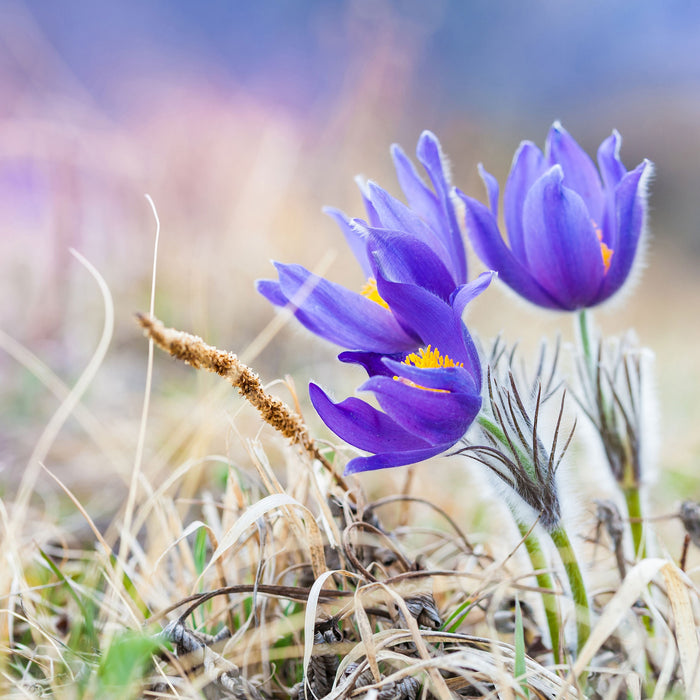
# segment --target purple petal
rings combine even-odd
[[[449,170],[449,166],[438,139],[432,131],[424,130],[419,138],[416,151],[417,157],[425,169],[429,176],[436,193],[441,200],[447,197],[451,188]]]
[[[397,143],[391,146],[391,152],[400,186],[404,193],[409,207],[427,222],[434,229],[438,228],[442,219],[442,209],[438,198],[425,184],[411,161]]]
[[[469,283],[461,286],[454,292],[451,302],[457,314],[461,316],[467,304],[481,294],[490,284],[496,274],[494,271],[487,271],[480,274],[476,279]]]
[[[598,150],[598,161],[605,189],[611,193],[613,192],[622,178],[628,172],[619,157],[622,140],[621,136],[617,130],[614,130],[611,136],[604,140]]]
[[[525,251],[522,219],[525,199],[529,190],[537,179],[545,172],[546,168],[542,153],[536,145],[528,141],[522,141],[514,157],[512,166],[505,186],[504,197],[504,215],[510,248],[517,259],[526,260]]]
[[[625,175],[620,182],[615,192],[616,216],[617,220],[616,239],[613,249],[610,268],[606,276],[597,301],[602,301],[610,296],[621,287],[629,275],[644,231],[647,208],[647,198],[646,187],[653,170],[653,164],[646,159],[636,168]]]
[[[368,181],[360,176],[356,176],[354,179],[360,191],[365,209],[367,213],[368,221],[371,226],[382,226],[382,224],[378,214],[375,209],[370,199]]]
[[[312,404],[323,421],[334,433],[353,446],[374,453],[423,449],[430,446],[425,441],[407,431],[388,416],[361,400],[352,396],[339,403],[334,403],[318,385],[310,382],[309,393]]]
[[[599,227],[602,223],[604,201],[600,177],[592,160],[573,138],[559,123],[555,122],[549,132],[547,139],[547,161],[549,166],[557,164],[561,165],[564,176],[565,186],[574,191],[582,198],[589,213]]]
[[[460,367],[423,368],[408,364],[403,361],[385,356],[384,363],[391,373],[385,376],[393,377],[400,376],[422,387],[455,393],[480,395],[480,386],[476,385],[474,378],[467,369]],[[362,390],[370,390],[366,384],[362,386]]]
[[[418,238],[430,246],[444,261],[449,259],[447,251],[439,236],[426,222],[404,204],[371,181],[368,185],[372,203],[382,224],[375,227],[406,232]]]
[[[389,282],[380,276],[377,280],[379,292],[389,305],[400,323],[419,338],[423,347],[431,345],[439,351],[442,356],[448,355],[455,363],[462,363],[465,369],[474,377],[475,385],[481,386],[481,368],[479,356],[471,338],[460,318],[461,314],[451,306],[435,295],[422,288],[412,285]]]
[[[452,197],[452,188],[449,166],[438,139],[432,132],[426,130],[422,133],[417,146],[417,156],[429,176],[442,207],[443,221],[442,226],[439,221],[434,224],[436,230],[440,235],[449,254],[448,262],[455,273],[455,282],[464,284],[467,280],[467,265],[465,248]]]
[[[387,367],[384,363],[384,359],[388,358],[401,362],[408,353],[401,353],[393,355],[389,355],[359,351],[344,351],[338,355],[338,359],[342,362],[352,364],[358,364],[362,366],[369,376],[379,375],[390,376],[394,376],[395,372]]]
[[[479,163],[478,166],[478,172],[486,188],[489,202],[489,206],[494,216],[498,217],[499,189],[498,180],[484,169],[483,164]]]
[[[270,302],[277,306],[283,307],[287,305],[289,301],[284,295],[281,290],[279,282],[275,280],[263,279],[255,281],[256,290]]]
[[[424,449],[394,452],[372,455],[368,457],[357,457],[349,461],[344,471],[345,476],[357,473],[413,464],[426,460],[443,452],[452,446],[452,442],[447,444],[432,446]]]
[[[496,273],[489,271],[480,274],[477,278],[467,285],[462,285],[453,295],[451,302],[456,321],[461,328],[462,337],[466,352],[470,359],[469,365],[465,364],[473,375],[477,390],[480,390],[482,378],[481,373],[481,362],[478,351],[474,342],[461,320],[465,307],[477,296],[481,294],[489,285]]]
[[[372,276],[372,270],[367,253],[366,238],[366,233],[359,228],[340,210],[330,207],[324,207],[323,211],[334,218],[340,227],[346,241],[362,268],[365,277],[368,278]]]
[[[416,238],[396,231],[370,229],[367,250],[373,256],[375,265],[381,276],[392,281],[405,282],[423,287],[447,300],[455,288],[454,281],[450,272],[439,258],[427,244]]]
[[[386,376],[376,376],[371,378],[362,386],[360,390],[371,390],[375,395],[383,410],[403,428],[412,434],[421,438],[432,444],[455,442],[462,437],[478,412],[481,404],[480,396],[472,393],[446,393],[418,388]],[[423,370],[422,374],[444,375],[446,372]],[[459,368],[453,368],[453,375],[460,375]],[[462,370],[461,375],[468,374]]]
[[[456,362],[471,364],[471,359],[466,353],[459,326],[456,322],[452,307],[437,296],[420,287],[414,285],[390,282],[379,275],[377,279],[378,291],[389,305],[399,322],[419,338],[423,347],[431,345],[443,355],[448,355]]]
[[[416,341],[408,336],[388,310],[376,303],[339,285],[329,282],[298,265],[285,265],[275,262],[279,275],[281,292],[295,309],[296,318],[311,331],[343,347],[382,353],[397,353],[414,347]]]
[[[457,194],[466,205],[466,219],[469,236],[476,253],[486,267],[497,272],[501,280],[519,294],[534,303],[547,308],[561,308],[560,304],[545,290],[537,282],[524,265],[526,261],[525,257],[517,258],[506,245],[501,236],[493,213],[481,203],[457,190]]]
[[[391,195],[375,183],[370,181],[367,186],[370,199],[378,214],[381,225],[376,227],[408,232],[426,241],[437,238],[435,232],[427,225],[425,221],[402,202]]]
[[[524,214],[524,229],[526,250],[529,268],[536,279],[566,309],[572,310],[587,306],[595,297],[601,285],[605,273],[600,244],[587,208],[581,196],[561,183],[564,176],[561,165],[555,165],[533,185],[525,201]]]

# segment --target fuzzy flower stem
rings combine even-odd
[[[198,369],[203,369],[217,374],[228,380],[250,404],[256,408],[264,420],[290,440],[294,444],[298,444],[314,459],[318,460],[331,475],[340,487],[348,491],[348,485],[319,450],[310,434],[302,418],[283,402],[264,391],[259,378],[248,366],[238,360],[235,354],[221,350],[205,343],[200,337],[172,328],[168,328],[156,317],[137,312],[136,317],[146,336],[153,340],[156,345],[174,357]]]
[[[524,540],[525,547],[534,570],[538,572],[536,578],[538,586],[543,589],[554,590],[554,585],[552,577],[548,570],[548,563],[539,541],[535,534],[517,517],[515,513],[511,510],[519,531]],[[560,630],[556,596],[552,593],[542,593],[542,599],[549,631],[552,650],[555,664],[561,663],[560,650]]]
[[[592,377],[595,376],[595,359],[592,354],[588,318],[588,314],[586,309],[582,309],[578,314],[579,334],[581,345],[587,368]]]
[[[643,524],[643,517],[641,503],[639,480],[630,467],[626,469],[620,480],[619,485],[625,498],[630,524],[630,528],[634,549],[634,556],[642,559],[646,557],[646,546],[644,541]],[[596,366],[597,361],[592,352],[587,310],[583,308],[578,315],[580,341],[586,367],[591,378],[591,382],[595,385],[599,370]],[[611,408],[602,403],[602,411],[607,412]],[[603,396],[599,400],[603,402]]]
[[[560,524],[549,533],[552,540],[558,551],[568,579],[575,607],[576,615],[577,639],[577,651],[579,654],[589,636],[591,627],[590,616],[590,609],[586,590],[582,575],[574,550],[564,527]]]
[[[534,571],[540,571],[536,575],[538,587],[554,591],[553,579],[548,571],[548,563],[538,539],[528,526],[522,522],[513,509],[510,510],[521,535],[524,539],[524,543]],[[549,631],[554,660],[558,665],[561,661],[560,654],[560,630],[556,597],[553,593],[542,593],[542,599]],[[477,420],[482,427],[490,433],[504,445],[509,445],[506,435],[496,423],[482,413],[478,416]]]

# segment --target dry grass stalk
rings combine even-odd
[[[259,377],[233,353],[221,350],[204,342],[203,338],[176,329],[167,327],[156,317],[137,312],[136,316],[147,337],[163,350],[197,369],[203,369],[217,374],[228,380],[250,404],[256,408],[264,420],[292,442],[299,445],[314,459],[318,460],[329,472],[340,487],[347,491],[348,487],[342,477],[336,473],[332,465],[319,450],[309,432],[302,418],[282,401],[270,395],[263,389]]]

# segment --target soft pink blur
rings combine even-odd
[[[104,113],[26,13],[17,12],[13,25],[2,30],[5,46],[0,65],[0,328],[38,357],[71,386],[88,361],[101,331],[103,309],[95,283],[68,251],[74,247],[98,268],[110,287],[117,313],[112,349],[84,402],[115,440],[116,468],[105,468],[104,452],[71,421],[52,450],[49,467],[85,492],[106,481],[124,483],[135,451],[148,348],[133,320],[133,311],[148,310],[155,225],[145,194],[152,195],[162,222],[155,310],[166,323],[198,334],[217,345],[242,354],[275,313],[252,289],[255,278],[274,276],[270,258],[316,267],[333,254],[327,275],[356,288],[363,282],[332,220],[320,212],[326,203],[360,216],[362,204],[352,177],[361,172],[399,195],[389,157],[389,144],[398,140],[410,154],[423,127],[435,128],[454,164],[455,183],[472,195],[483,197],[475,166],[481,158],[502,180],[520,137],[543,141],[549,122],[539,124],[536,133],[500,134],[487,120],[440,112],[440,104],[416,103],[413,86],[417,58],[423,49],[421,28],[386,19],[367,37],[366,26],[348,13],[346,31],[358,42],[335,98],[310,105],[307,113],[282,109],[238,85],[145,70],[141,79],[111,85],[132,107],[117,117]],[[675,225],[670,211],[657,208],[652,183],[652,237],[647,269],[632,295],[597,318],[608,333],[635,327],[642,343],[656,351],[662,423],[662,465],[668,470],[671,498],[693,484],[700,450],[698,402],[700,327],[697,320],[700,286],[693,259],[666,232]],[[157,355],[145,470],[165,471],[189,456],[219,451],[245,461],[245,453],[229,421],[246,437],[259,429],[251,409],[231,418],[240,405],[229,391],[201,419],[209,428],[198,432],[192,406],[220,383]],[[5,352],[0,352],[0,483],[15,483],[41,430],[57,406],[57,399]],[[266,381],[292,373],[307,418],[319,435],[331,438],[309,409],[305,386],[310,378],[332,386],[339,397],[353,391],[361,375],[334,362],[334,350],[295,327],[285,327],[252,363]],[[542,335],[571,337],[571,318],[537,312],[494,288],[473,307],[468,322],[485,339],[503,329],[507,339],[533,349]],[[623,160],[632,168],[643,154],[644,136],[661,113],[652,109],[635,125],[632,108],[619,107],[619,120],[633,125],[624,135]],[[611,123],[582,135],[596,145],[618,124]],[[665,131],[664,146],[680,153],[689,142]],[[402,473],[367,477],[402,481]],[[106,507],[115,506],[114,496],[99,494]],[[697,146],[698,127],[689,137]],[[658,172],[661,189],[667,173]]]

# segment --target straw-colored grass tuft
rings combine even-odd
[[[406,493],[371,502],[359,483],[338,479],[298,414],[262,389],[259,378],[232,354],[211,347],[198,337],[168,328],[152,317],[138,316],[149,337],[173,356],[225,377],[252,406],[295,447],[271,462],[265,445],[246,439],[247,462],[218,455],[172,463],[168,477],[152,483],[142,471],[129,529],[119,515],[110,525],[98,524],[67,486],[73,508],[89,525],[70,534],[54,523],[52,536],[9,548],[14,583],[2,593],[0,683],[3,697],[112,698],[390,699],[447,698],[700,698],[698,666],[698,592],[690,577],[667,557],[628,561],[614,537],[584,546],[590,581],[620,569],[616,590],[592,586],[595,618],[590,638],[576,659],[570,642],[564,645],[564,663],[555,666],[549,645],[540,589],[515,540],[510,548],[492,532],[467,534],[439,504]],[[554,591],[566,638],[574,628],[569,592],[563,586]],[[190,481],[197,473],[199,486],[193,490]]]

